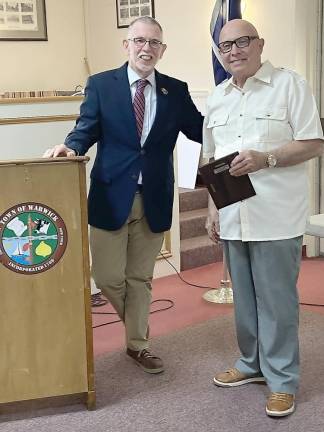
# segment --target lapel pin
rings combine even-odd
[[[161,88],[162,93],[165,95],[169,94],[168,93],[168,90],[164,88]]]

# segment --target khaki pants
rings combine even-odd
[[[124,323],[126,331],[126,346],[133,350],[141,350],[148,347],[147,333],[149,312],[151,300],[151,284],[155,262],[163,241],[163,233],[152,233],[145,218],[141,194],[137,193],[128,219],[121,229],[114,231],[109,231],[90,227],[90,242],[92,258],[92,275],[97,286],[107,297]]]

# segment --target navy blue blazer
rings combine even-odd
[[[156,233],[168,230],[171,225],[174,187],[173,152],[180,130],[190,139],[201,143],[203,118],[195,106],[189,94],[187,84],[165,75],[156,72],[157,109],[155,119],[148,137],[142,148],[138,136],[129,83],[126,63],[121,68],[96,74],[88,79],[84,100],[80,108],[80,115],[73,130],[67,136],[65,143],[68,147],[77,151],[79,155],[84,155],[93,144],[97,142],[97,153],[91,175],[91,182],[88,200],[88,209],[89,225],[108,230],[117,230],[124,224],[129,216],[137,187],[139,173],[142,172],[143,182],[142,192],[145,215],[151,230]]]

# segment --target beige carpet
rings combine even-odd
[[[232,315],[224,316],[154,340],[151,347],[164,358],[167,368],[164,374],[151,376],[143,372],[125,357],[124,351],[101,356],[96,363],[97,411],[89,412],[81,405],[30,411],[22,414],[1,414],[1,432],[150,432],[304,432],[324,432],[324,315],[307,312],[302,312],[300,331],[302,363],[302,380],[295,414],[287,418],[279,419],[268,418],[263,411],[268,390],[265,385],[252,384],[232,389],[222,389],[212,385],[212,377],[215,372],[232,365],[237,354]]]

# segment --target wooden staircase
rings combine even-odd
[[[208,203],[208,190],[204,187],[197,187],[195,190],[179,188],[180,232],[180,241],[181,271],[197,267],[219,261],[222,261],[222,244],[215,245],[209,238],[206,231],[205,226],[208,211],[207,207]]]

